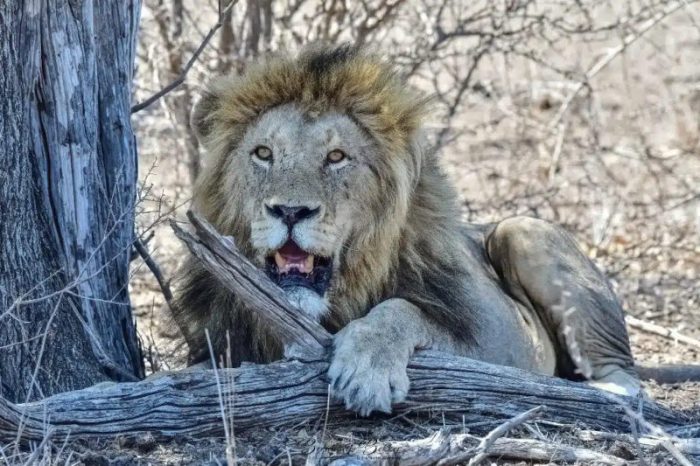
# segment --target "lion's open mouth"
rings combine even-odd
[[[303,250],[294,241],[289,240],[283,247],[276,251],[274,255],[266,259],[266,272],[274,282],[282,288],[297,287],[306,287],[323,296],[329,284],[332,272],[331,259],[326,257],[316,256]]]

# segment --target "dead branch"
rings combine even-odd
[[[658,335],[692,346],[696,348],[700,348],[700,340],[684,335],[674,330],[649,322],[628,315],[625,319],[627,324],[631,327],[647,332]]]
[[[149,431],[156,439],[167,440],[183,436],[204,437],[224,436],[219,393],[213,369],[162,373],[137,383],[103,384],[81,390],[59,394],[35,403],[15,404],[0,399],[0,439],[14,440],[22,424],[21,439],[25,441],[40,441],[48,429],[52,430],[54,440],[120,436],[135,437]],[[397,413],[444,411],[447,417],[453,415],[476,432],[493,427],[521,412],[540,405],[548,406],[547,422],[574,424],[592,429],[629,432],[630,424],[621,407],[594,388],[560,379],[545,377],[519,370],[433,352],[420,352],[411,361],[407,371],[412,384],[407,401],[394,407]],[[328,364],[325,360],[301,361],[294,360],[264,365],[246,364],[236,369],[219,369],[221,396],[230,401],[235,415],[237,432],[258,428],[294,424],[306,419],[321,419],[326,414]],[[650,401],[643,406],[645,419],[665,427],[683,424],[688,418]],[[330,403],[330,423],[346,415],[340,403]]]
[[[626,434],[585,430],[580,430],[577,434],[580,439],[586,441],[615,441],[629,444],[630,446],[639,445],[644,448],[653,451],[657,451],[663,447],[663,443],[669,440],[668,436],[648,435],[636,438],[630,434]],[[672,438],[671,440],[679,452],[685,455],[693,455],[700,456],[700,438]]]
[[[596,452],[590,449],[570,446],[559,442],[532,439],[500,438],[494,439],[488,450],[483,456],[472,450],[464,452],[464,444],[475,437],[468,434],[458,434],[448,435],[442,430],[427,438],[418,440],[381,442],[357,446],[351,451],[356,459],[365,460],[362,464],[384,463],[417,466],[424,466],[438,464],[459,464],[450,460],[459,457],[461,463],[471,459],[470,463],[488,458],[537,461],[557,461],[581,464],[596,464],[618,466],[628,463],[624,460],[612,455]]]
[[[293,347],[303,354],[297,354],[311,359],[323,357],[326,348],[330,344],[331,336],[321,325],[307,317],[289,303],[282,290],[273,283],[266,274],[250,262],[243,254],[238,251],[231,237],[223,237],[208,223],[190,211],[188,217],[195,229],[196,237],[183,230],[173,221],[171,225],[177,236],[214,276],[218,277],[221,283],[252,308],[258,310],[261,317],[267,320],[271,328],[275,329],[288,348]]]
[[[227,7],[223,7],[224,0],[219,0],[218,7],[218,18],[217,22],[209,31],[182,70],[177,78],[175,79],[166,86],[145,100],[131,107],[131,113],[133,114],[146,108],[183,83],[189,71],[197,60],[215,34],[227,18],[229,13],[238,0],[231,0]]]
[[[672,2],[651,18],[642,24],[637,31],[626,36],[620,45],[611,49],[601,58],[594,63],[586,72],[582,80],[579,81],[561,104],[557,112],[548,125],[548,128],[552,129],[560,123],[574,99],[584,87],[586,87],[593,78],[604,69],[618,56],[634,43],[642,37],[655,26],[677,11],[688,6],[690,2],[686,0],[681,0],[676,2]]]
[[[569,446],[554,442],[550,443],[533,439],[522,439],[500,438],[495,441],[488,452],[488,457],[505,459],[535,461],[558,462],[620,466],[628,463],[627,461],[608,454],[596,452],[589,449]]]
[[[468,466],[476,466],[490,455],[489,451],[496,441],[505,435],[514,428],[530,420],[539,416],[545,410],[544,406],[539,406],[518,415],[500,425],[487,434],[481,441],[474,452],[470,452],[467,454],[456,455],[452,457],[444,459],[438,462],[438,466],[443,466],[454,465],[469,460]]]
[[[172,309],[173,295],[168,282],[164,277],[160,268],[148,251],[144,242],[137,238],[134,242],[134,247],[157,281],[164,297],[170,308]]]

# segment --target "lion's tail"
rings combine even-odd
[[[635,365],[635,369],[641,380],[653,380],[662,384],[667,384],[687,382],[700,382],[700,365],[672,364],[667,365],[654,366],[640,365]]]

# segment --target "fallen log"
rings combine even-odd
[[[38,402],[14,405],[0,400],[0,439],[14,439],[21,427],[20,438],[39,441],[51,430],[53,440],[60,441],[67,438],[134,436],[147,432],[162,440],[183,436],[206,437],[224,435],[221,404],[226,408],[225,417],[232,416],[236,431],[294,423],[307,419],[322,418],[326,410],[328,385],[325,379],[328,363],[322,361],[284,361],[267,365],[246,364],[236,369],[219,370],[221,398],[213,370],[172,372],[134,383],[102,384],[86,389],[56,395]],[[546,422],[569,424],[599,430],[630,432],[630,423],[621,406],[596,389],[572,382],[540,376],[516,369],[501,367],[433,352],[421,352],[411,360],[408,371],[412,385],[407,402],[395,406],[395,412],[441,412],[456,414],[468,426],[481,426],[476,431],[485,430],[521,412],[539,405],[547,406]],[[645,419],[664,428],[684,423],[681,415],[652,402],[643,405]],[[344,415],[342,406],[331,402],[330,416]]]
[[[294,359],[266,365],[245,364],[236,369],[198,370],[162,373],[135,383],[108,383],[81,390],[63,393],[32,403],[16,404],[0,399],[0,440],[40,441],[49,433],[54,441],[95,437],[138,436],[148,432],[160,441],[183,436],[201,437],[224,436],[224,421],[232,424],[238,432],[249,429],[282,425],[325,416],[328,398],[326,349],[332,338],[327,331],[292,307],[278,288],[237,250],[231,239],[222,237],[206,222],[190,213],[195,235],[188,233],[174,225],[176,232],[195,256],[227,286],[260,312],[293,349]],[[406,402],[395,406],[395,413],[421,412],[454,414],[475,432],[485,431],[522,412],[540,405],[547,406],[546,422],[572,424],[588,429],[630,432],[630,423],[623,405],[629,403],[643,413],[645,420],[664,428],[677,427],[689,423],[684,415],[647,400],[616,398],[583,384],[539,375],[516,369],[430,351],[420,351],[412,358],[408,367],[411,388]],[[348,416],[340,404],[332,402],[329,416]]]

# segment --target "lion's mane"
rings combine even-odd
[[[194,190],[193,207],[218,228],[221,233],[232,236],[245,254],[252,256],[249,226],[238,211],[225,207],[224,199],[240,198],[246,195],[240,188],[223,184],[226,157],[243,136],[247,126],[268,109],[292,102],[314,115],[333,110],[345,112],[376,141],[379,148],[375,169],[382,188],[382,196],[367,207],[367,219],[361,231],[356,231],[347,247],[355,252],[355,260],[341,263],[329,291],[330,312],[322,323],[333,332],[353,319],[363,316],[377,303],[392,297],[400,297],[415,303],[428,315],[463,339],[473,336],[475,320],[469,312],[468,295],[457,280],[469,276],[469,267],[464,258],[465,238],[460,229],[456,195],[438,165],[435,154],[426,150],[421,127],[428,109],[428,99],[407,84],[392,66],[374,55],[349,47],[330,48],[312,47],[293,57],[282,55],[268,57],[249,67],[244,75],[219,78],[212,82],[193,111],[192,126],[209,154]],[[223,353],[229,346],[234,365],[243,361],[266,362],[279,358],[282,353],[278,337],[203,269],[193,257],[180,268],[178,296],[173,313],[190,346],[191,363],[208,358],[204,328],[208,329],[216,353]]]

